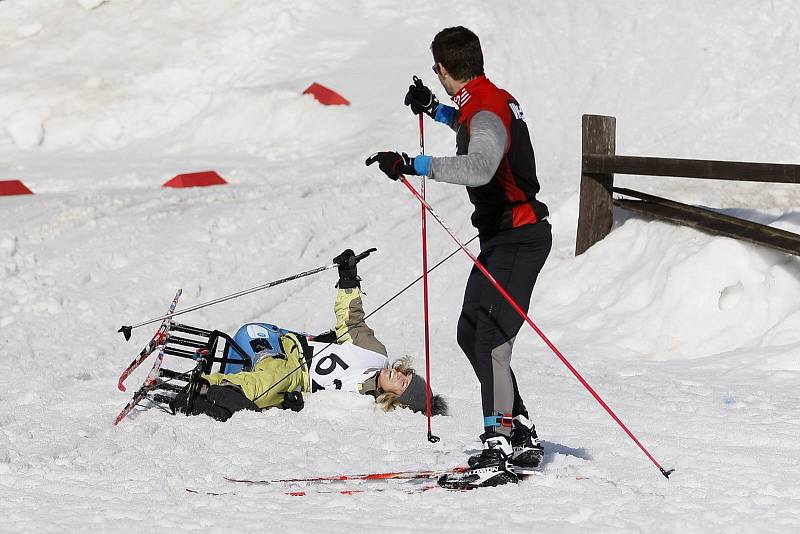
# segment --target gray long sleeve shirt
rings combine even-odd
[[[470,187],[477,187],[489,183],[497,170],[508,145],[508,136],[502,120],[495,114],[489,111],[483,110],[473,115],[470,126],[470,136],[467,154],[448,157],[432,157],[429,171],[429,177],[436,181],[462,185]],[[449,124],[455,131],[458,125],[454,118]]]

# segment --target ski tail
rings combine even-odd
[[[169,336],[169,332],[172,325],[172,317],[170,316],[163,321],[154,337],[140,355],[123,374],[120,378],[118,386],[122,391],[126,391],[121,382],[148,356],[158,347],[159,351],[153,366],[142,385],[123,409],[114,419],[113,424],[115,426],[131,412],[135,406],[144,399],[151,390],[155,389],[158,384],[159,373],[164,357],[164,349]],[[179,288],[170,306],[170,313],[174,312],[176,306],[179,298],[183,290]],[[149,348],[153,345],[152,349]],[[148,349],[150,350],[145,354]]]
[[[142,400],[146,398],[148,393],[156,387],[158,383],[158,375],[163,358],[163,354],[164,345],[160,346],[159,355],[154,364],[145,381],[129,402],[115,418],[113,424],[115,426],[131,412]]]
[[[132,399],[128,402],[121,412],[114,418],[113,425],[115,426],[130,413],[137,404],[146,397],[147,391],[146,387],[142,386],[134,395]]]
[[[158,347],[164,343],[168,330],[168,324],[171,324],[171,316],[164,319],[154,335],[151,339],[138,355],[128,366],[119,377],[117,386],[120,391],[125,392],[126,388],[123,383],[134,370],[155,351]],[[176,294],[171,303],[168,313],[172,314],[175,310],[178,301],[182,293],[182,289],[179,289]]]

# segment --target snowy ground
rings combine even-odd
[[[0,198],[0,512],[3,531],[139,530],[152,527],[211,532],[260,529],[345,532],[362,527],[401,530],[547,532],[796,532],[800,526],[800,471],[795,462],[800,426],[800,259],[620,212],[615,232],[581,257],[573,257],[582,112],[617,116],[620,154],[797,163],[800,144],[799,6],[793,1],[511,2],[313,2],[0,0],[0,179],[22,179],[37,195]],[[117,375],[150,336],[143,328],[126,344],[116,328],[161,314],[179,286],[185,307],[323,264],[344,248],[380,250],[362,265],[368,308],[375,308],[419,274],[419,208],[403,188],[362,165],[364,157],[377,149],[417,150],[416,122],[401,103],[412,73],[433,84],[428,46],[435,31],[457,23],[473,28],[482,38],[489,76],[520,99],[534,135],[543,199],[551,208],[556,244],[535,291],[531,316],[663,464],[677,470],[667,482],[534,334],[524,329],[515,348],[515,370],[547,449],[542,475],[523,485],[466,493],[381,493],[290,497],[270,487],[233,486],[222,477],[266,478],[458,465],[479,446],[480,418],[477,382],[455,342],[454,329],[469,260],[459,254],[431,276],[432,385],[450,399],[453,415],[432,421],[439,444],[426,442],[424,418],[405,411],[384,415],[365,398],[327,392],[309,396],[303,413],[240,414],[226,424],[147,410],[112,428],[111,419],[129,398],[115,389]],[[334,274],[328,272],[185,316],[187,323],[228,331],[253,318],[315,332],[331,326]],[[796,187],[623,177],[618,183],[718,208],[796,232],[800,231],[800,192]],[[395,356],[422,353],[420,289],[415,288],[371,320],[378,334]],[[431,184],[428,198],[463,240],[472,236],[465,192],[460,188]],[[223,187],[168,191],[158,186],[178,172],[211,168],[231,182]],[[327,109],[300,92],[314,80],[340,90],[354,105]],[[428,152],[451,154],[453,134],[427,122]],[[428,246],[432,262],[453,250],[453,242],[431,222]],[[189,494],[185,488],[236,495]]]

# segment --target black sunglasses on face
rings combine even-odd
[[[437,62],[436,64],[432,66],[432,69],[435,74],[439,75],[439,65]]]

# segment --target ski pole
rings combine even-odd
[[[230,300],[252,293],[269,288],[294,280],[321,272],[337,266],[334,262],[330,264],[307,271],[293,275],[244,290],[204,303],[187,308],[130,326],[123,326],[117,331],[123,334],[126,340],[129,340],[133,329],[160,321],[213,305]],[[376,251],[376,248],[371,248],[356,256],[357,261],[366,257],[372,252]]]
[[[432,434],[431,421],[431,399],[429,334],[429,320],[427,262],[427,232],[426,225],[427,213],[425,207],[421,205],[422,258],[423,296],[424,338],[426,382],[427,386],[426,393],[427,438],[432,444],[441,441],[439,437]],[[419,113],[419,122],[420,152],[423,156],[425,152],[424,139],[423,115]],[[426,178],[423,174],[421,177],[421,193],[424,200],[426,193]]]
[[[626,433],[660,471],[664,477],[668,478],[674,469],[666,470],[650,453],[600,396],[550,340],[546,336],[502,286],[497,281],[481,262],[466,248],[433,209],[420,194],[408,181],[404,176],[399,177],[412,194],[421,202],[424,207],[468,256],[489,281],[501,294],[512,307],[533,329],[546,344],[612,418]]]

